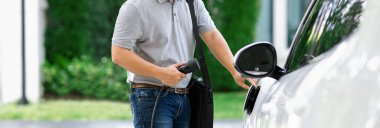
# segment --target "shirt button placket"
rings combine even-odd
[[[174,3],[173,6],[173,16],[176,17],[176,13],[177,13],[176,9],[176,5],[175,7],[176,3]]]
[[[174,7],[172,8],[173,16],[175,18],[173,18],[176,23],[178,20],[177,11],[176,4],[177,6],[177,1],[172,5]]]

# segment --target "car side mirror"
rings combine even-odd
[[[251,44],[244,47],[237,52],[235,56],[234,65],[238,72],[239,72],[243,75],[249,77],[260,78],[267,77],[271,77],[278,80],[279,78],[285,74],[285,70],[277,66],[277,60],[276,51],[272,44],[267,42],[257,42],[252,44]]]

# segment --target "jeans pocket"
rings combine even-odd
[[[133,91],[133,92],[137,99],[141,99],[146,100],[156,99],[156,98],[160,93],[160,96],[161,98],[166,96],[167,94],[167,92],[163,90],[162,91],[154,89],[136,89],[134,90]]]
[[[157,90],[153,89],[137,89],[133,92],[139,105],[142,109],[151,109],[154,105],[155,102],[158,97],[158,95],[160,95],[159,99],[166,97],[166,96],[168,93],[164,91]]]

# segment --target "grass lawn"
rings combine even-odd
[[[0,106],[0,120],[25,120],[48,121],[75,120],[128,120],[132,119],[132,115],[130,109],[130,105],[127,103],[116,102],[106,101],[100,101],[86,100],[82,101],[76,100],[50,100],[48,101],[43,101],[38,104],[33,104],[26,106],[19,106],[15,104],[11,104]],[[214,93],[215,119],[241,119],[243,114],[242,112],[245,96],[245,92],[236,92],[232,93]]]
[[[22,120],[40,120],[44,121],[51,120],[57,121],[64,120],[116,120],[131,119],[131,115],[130,108],[129,104],[125,103],[105,101],[92,101],[86,100],[88,101],[68,100],[56,100],[54,101],[44,101],[38,104],[33,104],[26,106],[19,106],[15,104],[6,105],[0,107],[0,120],[15,120],[13,119]]]
[[[232,93],[214,93],[214,115],[216,119],[242,119],[243,117],[243,110],[246,93],[247,92],[234,92]]]

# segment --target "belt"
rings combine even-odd
[[[187,94],[189,93],[189,89],[187,88],[171,88],[167,86],[164,86],[164,91],[171,93],[180,94]],[[153,85],[144,83],[133,83],[131,87],[134,88],[140,88],[151,89],[155,89],[159,90],[162,89],[162,86]]]

